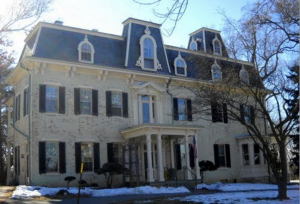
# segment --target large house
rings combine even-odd
[[[205,120],[193,113],[193,93],[183,88],[175,86],[176,82],[194,83],[199,80],[204,83],[211,83],[222,80],[222,69],[229,69],[234,66],[236,71],[243,81],[249,83],[250,71],[255,66],[249,62],[230,59],[219,31],[207,28],[202,28],[190,34],[187,48],[180,48],[164,44],[159,24],[130,18],[123,22],[123,35],[115,35],[65,26],[58,21],[53,24],[40,22],[25,39],[26,44],[19,62],[5,81],[13,86],[14,94],[6,104],[11,112],[8,133],[8,146],[14,150],[13,164],[14,168],[13,176],[8,172],[8,182],[15,178],[20,184],[54,186],[65,186],[64,177],[75,176],[78,181],[81,163],[83,163],[83,179],[90,183],[97,183],[101,186],[105,186],[104,177],[95,173],[105,162],[120,162],[131,170],[131,176],[117,176],[114,185],[121,184],[125,181],[137,180],[148,183],[167,182],[170,178],[167,169],[175,169],[177,181],[200,179],[199,160],[210,160],[219,168],[215,171],[206,173],[205,182],[225,181],[229,182],[250,181],[268,181],[268,168],[262,153],[247,134],[246,128],[239,123],[228,119],[226,112],[226,105],[220,108],[212,106],[212,114]],[[197,79],[196,64],[189,57],[202,57],[211,62],[210,66],[205,66]],[[258,123],[264,128],[263,121],[257,118]],[[254,113],[250,118],[244,118],[251,122],[254,118]]]

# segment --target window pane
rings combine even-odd
[[[80,113],[83,114],[91,114],[92,94],[92,90],[86,89],[80,89]]]
[[[221,53],[220,47],[220,43],[217,41],[216,40],[214,44],[215,50],[215,54],[216,54],[220,55]]]
[[[122,147],[122,145],[120,144],[113,144],[113,152],[114,156],[113,154],[114,160],[115,162],[121,164],[123,163]]]
[[[151,39],[147,38],[144,40],[144,57],[147,58],[153,59],[153,43]]]
[[[250,164],[249,159],[248,144],[243,144],[242,147],[243,161],[243,165],[249,165]]]
[[[196,42],[192,42],[191,45],[191,50],[197,50],[197,46]]]
[[[180,149],[181,157],[181,161],[182,167],[187,166],[186,159],[185,149],[185,145],[184,144],[180,144]]]
[[[149,123],[150,121],[149,107],[149,103],[142,103],[142,107],[143,111],[142,109],[143,113],[143,123]]]
[[[112,115],[118,116],[122,116],[122,93],[118,92],[112,92],[111,101],[112,99]]]
[[[254,144],[254,160],[255,164],[260,164],[260,150],[258,145],[256,144]]]
[[[92,171],[93,169],[93,144],[91,143],[82,143],[81,146],[81,159],[84,164],[83,169],[85,171]]]
[[[58,87],[52,86],[46,86],[46,112],[58,112]]]
[[[178,99],[178,117],[180,121],[188,120],[187,119],[187,115],[186,100],[184,99]]]
[[[46,172],[57,172],[58,170],[58,143],[50,142],[46,142]]]
[[[90,45],[86,43],[84,43],[81,47],[81,60],[90,61],[91,61],[91,56],[92,50]]]
[[[154,68],[154,60],[153,59],[145,58],[144,59],[144,64],[145,68]]]
[[[244,120],[246,123],[250,123],[250,110],[249,106],[245,105],[244,106]]]

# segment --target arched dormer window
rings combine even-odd
[[[197,43],[194,39],[193,37],[192,40],[190,44],[190,49],[193,50],[197,50]]]
[[[178,57],[174,60],[175,74],[179,76],[186,76],[187,74],[187,66],[185,61],[181,56],[180,51],[178,54]]]
[[[140,39],[140,50],[141,54],[139,58],[136,63],[136,66],[140,66],[143,70],[156,71],[158,70],[156,69],[162,69],[160,64],[157,58],[157,45],[155,39],[150,35],[151,33],[148,27],[145,30],[145,35],[143,35]]]
[[[222,74],[220,66],[216,63],[216,60],[215,62],[212,66],[211,70],[212,74],[212,80],[215,81],[221,81],[222,79]]]
[[[242,84],[249,85],[249,75],[247,71],[245,69],[243,65],[242,68],[240,71],[239,76],[240,74],[240,79],[242,83]]]
[[[222,56],[221,42],[220,41],[217,37],[217,35],[216,35],[213,41],[213,54],[217,55],[221,55]]]
[[[85,35],[85,39],[81,42],[79,43],[78,48],[78,56],[79,62],[90,63],[94,63],[94,53],[95,51],[93,46],[88,40],[87,35]]]

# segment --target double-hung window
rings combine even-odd
[[[152,40],[149,38],[145,38],[143,44],[144,42],[143,46],[144,50],[144,68],[150,69],[154,69],[154,46]]]
[[[75,163],[76,173],[80,173],[81,163],[83,163],[83,171],[85,172],[89,172],[93,171],[96,172],[100,167],[100,152],[99,143],[83,142],[76,142],[75,145]]]
[[[174,120],[185,121],[192,121],[192,106],[191,99],[173,98],[174,114]]]
[[[212,73],[212,80],[215,81],[221,81],[222,79],[222,75],[221,68],[217,65],[214,64],[212,67],[211,71]]]
[[[228,123],[227,109],[227,105],[225,103],[221,104],[220,103],[212,102],[211,105],[212,121],[213,123],[220,122]]]
[[[74,91],[74,113],[77,115],[93,115],[98,116],[98,91],[93,89],[83,88],[75,88]]]
[[[65,146],[65,142],[39,142],[39,172],[40,174],[47,173],[65,173],[66,171],[66,157]]]
[[[21,96],[19,93],[16,97],[15,102],[15,121],[21,120],[20,119],[20,106]]]
[[[28,88],[27,88],[25,89],[24,89],[23,104],[23,116],[29,115],[28,114],[29,111],[28,110],[28,100],[29,102],[28,98],[29,100],[28,92]]]
[[[255,165],[259,165],[261,163],[260,160],[260,149],[258,144],[254,144],[253,148],[254,146],[254,163]]]
[[[240,107],[240,111],[241,123],[252,124],[256,123],[255,122],[255,111],[253,106],[246,105],[242,105],[241,103]]]
[[[216,167],[231,167],[230,150],[230,148],[229,144],[214,144],[214,149],[215,163]]]
[[[128,94],[123,92],[113,91],[106,91],[106,110],[107,116],[115,116],[128,117]]]
[[[243,165],[250,165],[249,153],[248,144],[242,144],[242,153]]]
[[[107,156],[108,162],[113,162],[121,164],[123,163],[123,149],[122,144],[116,143],[107,143]]]
[[[52,85],[40,85],[40,89],[39,94],[40,92],[39,101],[39,108],[40,112],[55,113],[59,113],[64,114],[65,112],[65,87],[58,86]]]

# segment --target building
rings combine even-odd
[[[165,172],[167,168],[176,169],[178,181],[200,179],[198,160],[211,160],[219,167],[217,171],[206,173],[205,182],[227,181],[229,182],[250,180],[268,181],[267,165],[261,152],[246,134],[246,128],[237,122],[228,120],[225,106],[212,105],[212,115],[206,116],[208,120],[198,119],[193,112],[193,94],[185,89],[175,86],[176,82],[194,83],[196,79],[208,84],[222,79],[223,70],[228,69],[234,64],[236,73],[246,82],[250,80],[248,71],[254,68],[252,63],[230,59],[219,31],[206,28],[202,28],[190,34],[187,49],[166,45],[163,42],[159,24],[129,18],[123,22],[123,32],[121,36],[98,32],[98,30],[86,30],[65,26],[60,23],[39,23],[25,39],[26,44],[18,65],[7,78],[6,82],[13,85],[14,91],[13,97],[7,103],[11,110],[10,118],[11,122],[8,129],[8,146],[14,148],[14,176],[20,184],[27,184],[53,186],[65,186],[65,176],[79,177],[80,163],[84,163],[83,179],[90,183],[96,183],[105,186],[104,177],[98,175],[94,172],[108,161],[124,162],[133,157],[126,157],[122,147],[125,144],[136,144],[132,154],[136,159],[134,165],[141,181],[152,183],[157,182],[166,182],[167,178]],[[211,66],[203,68],[200,79],[195,78],[196,65],[188,58],[192,56],[205,58],[211,61]],[[123,182],[123,176],[118,176],[113,184],[117,185]],[[250,122],[254,119],[254,116],[246,119]],[[13,178],[9,174],[8,182]],[[197,151],[192,147],[195,143]],[[250,105],[247,110],[251,111]]]

